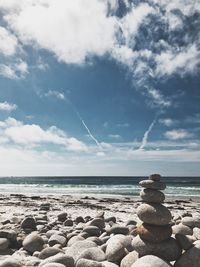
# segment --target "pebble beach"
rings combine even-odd
[[[178,267],[200,267],[200,198],[180,197],[166,197],[164,193],[166,186],[165,182],[160,175],[154,174],[139,183],[142,191],[138,192],[138,197],[126,196],[71,195],[40,195],[14,194],[0,196],[0,267],[31,267],[35,266],[52,267],[165,267],[173,266]]]

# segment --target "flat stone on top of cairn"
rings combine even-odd
[[[149,179],[141,181],[139,184],[143,187],[140,194],[143,202],[137,209],[137,214],[139,218],[143,223],[137,226],[135,233],[139,235],[133,240],[132,244],[134,248],[139,254],[141,256],[147,255],[149,254],[157,256],[167,261],[173,261],[179,258],[181,254],[181,249],[175,239],[171,237],[172,233],[172,228],[170,224],[172,217],[170,211],[161,203],[164,201],[165,197],[164,193],[160,191],[166,189],[166,184],[161,180],[161,176],[158,174],[153,174],[149,176]]]

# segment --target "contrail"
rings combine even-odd
[[[93,140],[100,149],[102,149],[102,147],[100,143],[98,141],[93,135],[83,119],[76,108],[72,103],[69,98],[68,96],[67,101],[71,106],[73,110],[79,119],[86,130],[91,139]]]
[[[92,139],[93,139],[96,144],[99,148],[102,148],[100,143],[98,141],[93,135],[90,130],[87,126],[77,110],[75,110],[75,112],[83,125],[86,130],[91,138]]]
[[[156,119],[154,119],[152,123],[150,125],[146,132],[144,134],[140,147],[137,149],[140,150],[144,149],[145,145],[146,146],[148,139],[148,137],[154,126],[156,122]]]

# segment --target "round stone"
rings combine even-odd
[[[155,256],[151,255],[146,255],[148,256],[145,256],[139,259],[133,264],[132,263],[131,267],[168,267],[172,266],[161,259]]]
[[[142,203],[137,209],[137,214],[140,220],[141,220],[146,223],[156,225],[167,225],[171,221],[172,217],[170,212],[166,207],[161,204],[156,204],[150,203],[152,204]]]
[[[189,267],[187,266],[196,267],[200,267],[200,244],[196,244],[196,245],[192,247],[188,250],[184,252],[181,256],[176,262],[174,266],[175,267]]]
[[[175,239],[171,237],[168,239],[159,243],[154,243],[143,240],[138,236],[133,239],[132,244],[132,245],[136,252],[137,251],[140,256],[150,255],[154,255],[159,257],[167,261],[172,261],[176,260],[181,256],[182,250]]]
[[[32,253],[36,251],[41,251],[43,249],[44,241],[37,233],[32,233],[30,234],[24,239],[23,244],[24,249]]]
[[[154,189],[150,189],[147,188],[143,189],[142,189],[140,193],[140,196],[143,201],[153,203],[162,203],[165,199],[165,195],[160,191]]]
[[[3,251],[7,249],[9,245],[10,242],[9,241],[7,238],[0,238],[0,251]]]
[[[135,251],[131,251],[133,252],[128,253],[122,260],[120,264],[120,267],[131,267],[131,265],[135,262],[136,262],[139,257],[138,253]]]
[[[192,235],[193,233],[192,227],[191,229],[189,226],[184,225],[181,223],[177,225],[175,225],[172,227],[173,233],[174,234],[188,235]]]
[[[169,238],[172,234],[172,229],[170,225],[162,226],[156,226],[143,223],[142,225],[138,226],[137,227],[135,231],[141,238],[147,241],[156,243],[161,242]]]
[[[53,256],[61,252],[62,252],[59,248],[53,247],[47,247],[45,248],[39,253],[38,258],[41,259],[45,259],[49,257]]]
[[[166,184],[164,182],[160,181],[146,180],[142,180],[144,181],[140,181],[139,184],[140,185],[143,187],[151,189],[160,190],[164,190],[166,188]]]
[[[156,181],[160,181],[161,177],[161,175],[159,174],[151,174],[149,177],[150,180]]]

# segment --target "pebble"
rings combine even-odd
[[[186,235],[176,234],[175,237],[178,243],[183,250],[187,250],[193,246],[193,243],[197,240],[192,236]]]
[[[14,259],[10,257],[11,258],[6,259],[2,262],[0,263],[0,267],[22,267],[22,264],[16,259]]]
[[[136,262],[131,265],[131,267],[170,267],[171,265],[166,262],[158,257],[153,255],[148,255],[143,257],[142,257],[136,261]]]
[[[193,234],[196,239],[200,240],[200,228],[195,227],[194,229],[193,227]]]
[[[62,251],[58,248],[54,247],[47,247],[45,248],[39,253],[38,257],[41,259],[45,259],[49,257],[53,256],[61,252]]]
[[[156,226],[143,223],[142,225],[137,226],[136,230],[135,231],[141,238],[150,242],[158,243],[163,241],[169,238],[172,234],[172,229],[170,225],[162,226]]]
[[[160,181],[146,180],[142,180],[144,181],[139,182],[139,185],[146,188],[158,190],[164,190],[166,188],[166,184],[164,182]]]
[[[24,249],[30,252],[31,253],[35,252],[36,251],[41,251],[43,248],[44,242],[40,235],[34,232],[30,234],[24,239],[23,244]]]
[[[96,261],[85,259],[79,259],[76,265],[76,267],[104,267],[102,263]]]
[[[62,253],[59,253],[55,255],[47,258],[40,263],[39,266],[40,267],[42,267],[46,265],[44,264],[51,263],[59,263],[65,265],[63,266],[72,267],[76,266],[74,264],[74,260],[73,258]]]
[[[152,189],[145,188],[140,191],[140,195],[141,199],[145,202],[156,203],[162,203],[165,199],[165,195],[160,191]]]
[[[9,245],[10,242],[9,241],[7,238],[0,238],[0,251],[3,251],[7,249]]]
[[[182,251],[180,247],[175,239],[171,237],[168,239],[159,243],[154,243],[142,240],[139,236],[138,236],[134,238],[132,242],[133,248],[138,252],[140,256],[148,255],[150,254],[155,255],[167,261],[172,261],[177,260],[180,256]]]
[[[106,231],[108,234],[120,234],[127,235],[129,232],[129,228],[125,226],[117,225],[113,225],[111,228]]]
[[[156,181],[160,181],[161,177],[161,175],[159,174],[151,174],[149,177],[150,180]]]
[[[126,254],[126,249],[130,251],[131,249],[132,251],[132,243],[131,245],[132,239],[134,237],[130,236],[118,235],[114,235],[107,241],[106,256],[107,260],[113,262],[120,262],[122,259]]]
[[[64,236],[56,234],[53,234],[49,239],[48,243],[49,243],[50,246],[55,246],[53,245],[59,244],[63,247],[64,247],[67,241],[67,240]]]
[[[133,252],[128,253],[122,260],[120,264],[120,267],[131,267],[131,265],[135,262],[136,262],[139,257],[138,253],[135,251],[131,251]]]
[[[22,221],[21,226],[23,229],[30,229],[34,231],[35,229],[36,231],[36,222],[34,218],[32,217],[28,217],[26,218]]]
[[[83,250],[81,254],[79,256],[77,260],[81,259],[81,258],[97,261],[101,262],[102,261],[106,260],[105,253],[98,247],[94,247],[90,248]]]
[[[90,236],[99,236],[101,233],[100,229],[96,226],[86,226],[85,228],[84,226],[83,232],[87,232]]]
[[[180,224],[172,226],[173,235],[174,234],[188,235],[192,235],[193,233],[192,227],[191,229],[189,226],[183,225],[181,222]]]
[[[189,249],[183,253],[179,259],[178,259],[174,265],[174,267],[190,267],[188,266],[195,267],[200,267],[200,243],[198,244],[197,242],[197,244]]]
[[[48,263],[43,266],[44,267],[65,267],[65,265],[58,263]]]
[[[145,203],[142,203],[137,209],[137,214],[140,220],[144,221],[143,222],[155,225],[167,225],[171,221],[172,217],[170,212],[166,207],[161,204]]]

